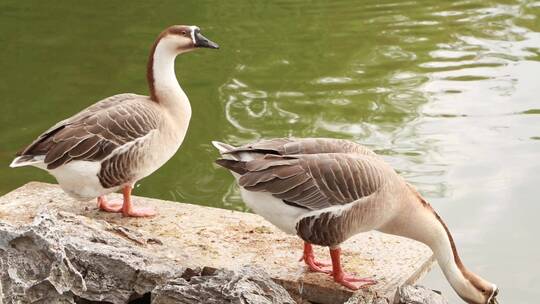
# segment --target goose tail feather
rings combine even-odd
[[[38,165],[43,163],[44,157],[45,156],[39,155],[40,156],[30,155],[24,155],[16,157],[9,166],[12,168],[20,167],[24,166],[33,165]]]
[[[236,160],[240,160],[240,156],[233,152],[237,149],[233,146],[228,144],[217,141],[212,141],[212,145],[219,151],[221,156],[223,159]]]
[[[238,160],[235,160],[222,158],[217,160],[216,159],[215,163],[238,174],[242,175],[246,173],[247,171],[246,167],[246,163]]]
[[[235,147],[231,145],[217,141],[212,141],[212,144],[221,154],[226,153],[230,151],[235,149]]]

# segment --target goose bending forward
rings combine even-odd
[[[413,239],[424,243],[432,249],[448,281],[461,298],[468,303],[481,304],[496,304],[497,287],[467,269],[461,261],[450,233],[444,222],[416,190],[401,177],[381,158],[367,148],[347,140],[329,139],[283,139],[266,140],[236,148],[220,142],[212,142],[222,156],[216,163],[230,170],[240,186],[242,198],[250,208],[287,233],[297,235],[304,240],[303,260],[312,271],[326,272],[332,275],[335,281],[351,289],[356,289],[367,284],[375,284],[373,280],[352,277],[343,271],[340,262],[340,244],[357,233],[376,230]],[[323,269],[324,264],[316,261],[312,249],[312,244],[330,247],[332,271]]]
[[[106,98],[88,107],[77,114],[58,123],[46,131],[19,153],[10,166],[15,167],[31,165],[45,170],[55,177],[62,189],[68,194],[78,200],[85,201],[96,198],[100,209],[111,212],[121,212],[126,216],[150,216],[155,214],[154,209],[132,206],[131,193],[134,183],[155,171],[171,158],[181,145],[187,131],[191,113],[189,100],[177,81],[174,66],[175,56],[202,47],[217,49],[218,45],[202,36],[198,27],[174,25],[168,28],[159,35],[150,52],[147,68],[147,79],[151,95],[121,94]],[[123,193],[123,202],[106,201],[105,195],[120,189]]]

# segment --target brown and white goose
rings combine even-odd
[[[161,32],[151,49],[147,67],[147,79],[151,95],[121,94],[106,98],[88,107],[77,114],[58,123],[46,131],[19,153],[10,166],[15,167],[31,165],[45,170],[55,177],[64,191],[74,198],[84,201],[96,198],[100,209],[111,212],[121,212],[126,216],[150,216],[155,214],[154,210],[142,207],[136,208],[131,201],[131,191],[135,182],[149,175],[170,159],[180,146],[186,134],[191,115],[191,109],[189,100],[176,79],[174,64],[177,55],[202,47],[217,49],[218,45],[202,36],[198,27],[174,25]],[[123,193],[123,202],[107,202],[105,195],[120,189]]]
[[[438,262],[450,284],[460,297],[468,303],[481,304],[494,304],[498,293],[497,287],[467,269],[461,261],[448,228],[439,216],[417,191],[393,170],[385,161],[367,148],[347,140],[329,139],[282,139],[266,140],[236,148],[220,142],[212,142],[223,157],[215,162],[230,170],[238,181],[243,199],[250,208],[287,233],[297,235],[305,241],[303,259],[311,270],[330,273],[336,281],[349,288],[356,289],[367,284],[374,284],[374,280],[357,278],[344,273],[340,264],[340,244],[357,233],[374,230],[410,238],[424,243],[432,249]],[[321,268],[324,264],[314,260],[311,244],[329,246],[332,263],[332,272]]]

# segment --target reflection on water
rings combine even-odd
[[[80,4],[75,8],[66,1],[26,3],[10,0],[0,4],[1,69],[6,77],[0,84],[4,109],[1,120],[4,131],[0,134],[0,159],[5,165],[0,171],[0,191],[6,192],[30,180],[53,180],[34,168],[10,170],[6,166],[17,149],[58,120],[101,98],[120,92],[145,92],[144,73],[146,53],[155,35],[166,25],[182,22],[200,25],[206,35],[223,46],[218,52],[199,52],[182,56],[177,61],[178,76],[192,102],[193,118],[187,138],[180,152],[162,169],[139,184],[136,194],[241,210],[245,209],[230,175],[211,163],[217,155],[208,142],[216,139],[238,144],[262,138],[288,136],[325,136],[351,139],[365,144],[384,156],[398,171],[419,188],[447,220],[469,266],[500,286],[503,302],[532,303],[539,297],[540,269],[535,259],[540,253],[540,248],[532,232],[539,229],[535,215],[540,209],[535,199],[539,182],[540,110],[538,73],[540,66],[540,1],[364,1],[360,4],[351,0],[309,2],[287,1],[234,3],[201,1],[166,1],[152,8],[142,1],[133,1],[129,9],[119,2]],[[459,303],[438,271],[428,275],[426,285],[442,290],[455,302]]]

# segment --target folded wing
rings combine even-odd
[[[57,124],[42,134],[31,144],[22,151],[18,155],[24,158],[40,156],[49,171],[74,160],[97,161],[102,160],[116,152],[121,153],[121,148],[148,134],[153,130],[157,129],[160,121],[160,115],[143,96],[132,94],[121,94],[106,99],[89,107],[72,117]]]
[[[250,191],[258,191],[269,192],[274,196],[286,202],[312,210],[318,210],[334,206],[347,204],[370,195],[378,190],[386,181],[385,177],[394,171],[387,164],[378,157],[359,153],[328,153],[324,154],[314,154],[280,155],[268,154],[263,157],[249,161],[221,159],[216,163],[240,174],[239,185]]]

